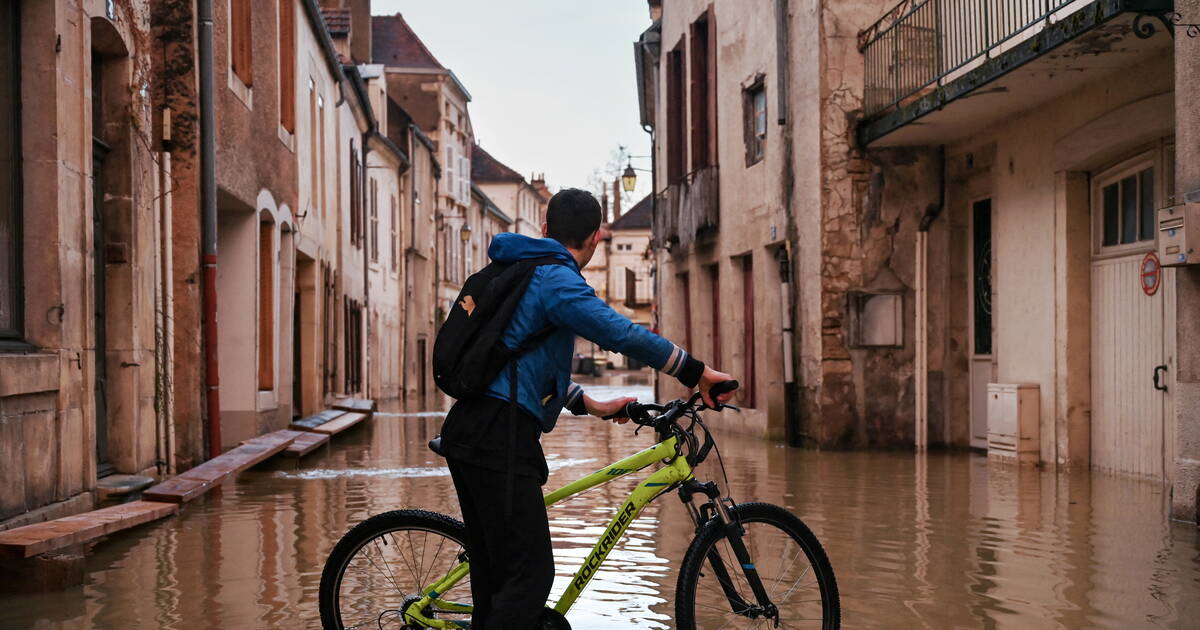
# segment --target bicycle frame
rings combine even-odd
[[[674,484],[692,478],[692,469],[684,457],[678,455],[678,437],[673,436],[638,453],[612,464],[545,495],[544,502],[547,507],[592,488],[648,467],[656,462],[669,460],[667,465],[651,474],[636,487],[622,504],[554,607],[557,612],[564,615],[568,612],[629,525],[648,503]],[[423,591],[424,597],[407,607],[406,623],[416,622],[432,628],[470,628],[469,622],[441,619],[429,619],[421,613],[429,606],[445,611],[464,613],[472,611],[471,605],[439,599],[439,595],[446,592],[469,574],[469,562],[462,562]]]

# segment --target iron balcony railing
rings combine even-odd
[[[677,183],[669,185],[665,190],[658,193],[652,221],[652,236],[655,248],[667,248],[676,245],[686,248],[696,240],[705,238],[715,232],[719,225],[719,171],[717,166],[701,167],[690,173]]]
[[[1019,35],[1076,0],[904,0],[871,26],[859,33],[859,49],[865,56],[864,112],[868,118],[927,90],[947,75],[972,62],[993,48]]]

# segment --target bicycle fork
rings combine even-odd
[[[745,530],[740,523],[732,518],[715,483],[711,481],[703,483],[690,479],[679,488],[680,496],[694,522],[697,531],[710,519],[692,502],[692,494],[703,493],[709,500],[705,507],[711,506],[742,570],[758,605],[748,603],[736,589],[725,562],[715,548],[708,552],[707,559],[734,613],[754,619],[763,617],[774,620],[775,626],[779,625],[778,609],[770,600],[753,561],[743,540]]]

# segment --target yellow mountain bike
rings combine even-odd
[[[801,520],[783,508],[765,503],[734,503],[714,481],[700,482],[692,473],[717,446],[698,413],[708,409],[697,394],[686,401],[677,400],[664,405],[629,403],[624,412],[638,425],[655,429],[659,443],[545,495],[547,507],[594,487],[659,463],[663,464],[638,485],[621,506],[557,602],[543,628],[567,628],[565,616],[632,521],[650,501],[674,489],[695,522],[695,535],[682,561],[675,596],[675,628],[840,628],[839,596],[832,567],[819,541]],[[332,550],[322,573],[319,601],[322,624],[327,629],[374,628],[416,629],[435,628],[469,628],[472,610],[465,526],[449,516],[421,510],[398,510],[374,516],[352,528]]]

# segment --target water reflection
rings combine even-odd
[[[734,497],[776,502],[800,514],[825,545],[838,576],[846,627],[1155,627],[1194,628],[1200,616],[1200,545],[1195,527],[1166,521],[1167,499],[1160,485],[1098,474],[1052,474],[997,465],[971,454],[840,453],[800,451],[718,432]],[[188,506],[179,516],[102,542],[88,556],[88,584],[62,593],[0,598],[0,628],[318,628],[316,597],[322,564],[335,541],[356,522],[383,510],[416,506],[457,515],[452,486],[442,462],[424,447],[440,425],[438,418],[381,414],[373,424],[357,429],[302,462],[275,459]],[[677,567],[692,536],[686,513],[671,494],[650,505],[619,544],[569,617],[575,628],[670,628]],[[551,486],[567,482],[649,444],[651,435],[593,420],[565,418],[544,443],[552,464]],[[637,479],[630,477],[602,486],[551,509],[551,523],[559,572],[554,595],[560,593]],[[722,480],[715,458],[710,458],[701,475]]]

